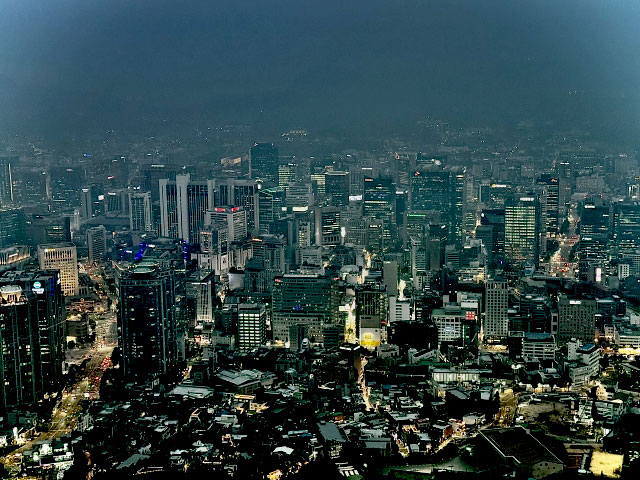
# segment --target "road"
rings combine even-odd
[[[549,271],[550,275],[573,279],[576,266],[576,262],[569,262],[570,251],[578,240],[576,233],[576,229],[579,218],[574,207],[571,208],[567,218],[569,221],[569,228],[565,235],[560,234],[557,238],[559,244],[559,248],[551,257],[549,261]]]

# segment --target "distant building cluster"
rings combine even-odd
[[[493,133],[423,124],[439,142],[391,139],[368,150],[336,149],[304,130],[291,130],[274,143],[246,143],[245,131],[220,130],[215,138],[225,147],[224,159],[196,139],[192,145],[145,139],[134,145],[95,144],[96,153],[35,150],[17,144],[0,157],[0,446],[20,454],[4,462],[12,473],[38,476],[53,472],[108,478],[118,475],[198,474],[240,478],[312,478],[309,472],[323,472],[323,478],[397,478],[418,463],[428,479],[454,474],[543,478],[566,474],[619,476],[638,456],[636,424],[640,408],[640,181],[638,154],[576,148],[570,141],[527,138],[516,144],[498,141]]]

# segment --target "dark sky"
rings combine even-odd
[[[201,0],[0,0],[0,127],[18,128],[39,133],[81,133],[93,129],[151,129],[161,121],[200,126],[238,122],[286,128],[303,127],[314,129],[389,127],[410,123],[428,114],[470,125],[512,125],[521,120],[552,121],[559,126],[591,122],[597,131],[616,134],[635,143],[640,137],[640,2],[633,0]]]

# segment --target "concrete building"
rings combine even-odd
[[[62,290],[65,296],[77,296],[79,291],[77,252],[75,244],[69,243],[61,243],[59,244],[46,244],[38,246],[38,256],[40,268],[44,270],[59,270],[62,287]]]
[[[484,335],[485,339],[494,337],[501,338],[507,337],[509,332],[508,305],[508,289],[506,280],[498,279],[489,279],[485,285],[485,308]]]

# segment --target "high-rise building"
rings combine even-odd
[[[452,199],[451,190],[451,172],[442,169],[438,167],[433,167],[420,170],[414,172],[411,178],[410,197],[410,211],[434,211],[440,214],[440,223],[449,225],[451,210]]]
[[[274,222],[282,218],[286,215],[286,190],[282,187],[274,187],[270,188],[262,189],[258,191],[259,216],[258,229],[259,233],[266,234],[275,233],[275,227]]]
[[[38,245],[38,257],[41,270],[59,270],[62,290],[65,296],[75,296],[79,294],[78,271],[77,252],[75,244],[70,243],[59,243],[55,244],[48,244]]]
[[[332,205],[336,207],[346,207],[349,203],[349,173],[344,171],[330,171],[325,174],[325,194],[329,196]]]
[[[266,343],[266,313],[265,306],[260,304],[246,303],[238,305],[238,342],[237,340],[238,349],[245,350],[256,348]]]
[[[253,179],[260,179],[269,185],[276,185],[278,181],[278,148],[272,143],[255,143],[250,150],[250,160],[249,177]]]
[[[505,207],[505,219],[504,223],[505,233],[505,259],[515,265],[521,266],[528,263],[537,266],[539,261],[539,232],[540,212],[538,199],[532,195],[530,196],[519,196],[506,202]]]
[[[507,337],[509,332],[508,305],[508,290],[507,281],[500,279],[488,279],[485,284],[485,309],[484,338],[500,338]]]
[[[184,282],[184,277],[179,277],[173,268],[146,260],[122,272],[119,289],[119,312],[118,317],[119,343],[122,353],[122,368],[126,379],[137,379],[142,380],[150,376],[168,373],[178,360],[178,343],[177,336],[181,305],[180,287],[179,282]]]
[[[389,299],[385,285],[379,284],[367,283],[356,287],[355,295],[356,333],[360,345],[369,349],[373,349],[380,345],[386,338],[386,329],[388,324],[389,306]]]
[[[597,307],[595,299],[581,298],[571,298],[565,295],[561,295],[558,299],[558,332],[557,339],[559,343],[565,343],[571,339],[575,338],[587,343],[593,343],[595,336],[595,316]]]
[[[23,244],[26,242],[25,219],[23,208],[8,208],[0,207],[0,248],[3,248],[15,245]]]
[[[617,202],[614,206],[614,227],[615,243],[621,253],[629,253],[634,251],[640,247],[640,201]]]
[[[199,233],[205,223],[206,212],[214,205],[215,180],[199,181],[192,181],[189,174],[185,175],[177,175],[175,181],[164,179],[159,180],[160,186],[160,234],[165,237],[181,239],[189,243],[199,243]]]
[[[364,178],[362,212],[364,217],[370,217],[383,221],[383,232],[385,240],[384,244],[389,245],[396,236],[396,189],[391,179],[382,179]]]
[[[107,233],[104,225],[99,225],[99,226],[88,228],[87,231],[88,259],[90,263],[103,261],[106,257],[107,253]]]
[[[451,205],[450,222],[448,236],[450,242],[458,246],[462,245],[464,240],[463,229],[463,224],[466,206],[465,201],[465,195],[467,179],[466,167],[456,167],[451,169]]]
[[[298,324],[303,324],[307,326],[310,341],[323,342],[324,326],[336,324],[338,320],[338,294],[337,285],[331,277],[318,274],[287,274],[274,278],[272,321],[274,341],[288,342],[291,326]]]
[[[41,376],[42,384],[42,390],[46,393],[51,393],[59,390],[63,381],[63,370],[66,346],[64,297],[61,290],[60,273],[56,271],[6,271],[0,278],[0,286],[10,289],[21,289],[29,306],[28,314],[20,318],[21,324],[18,328],[34,328],[34,324],[29,322],[35,321],[35,329],[32,333],[38,334],[38,345],[31,345],[33,358],[37,370]],[[6,340],[10,339],[11,335],[5,331],[0,336]],[[29,295],[35,296],[33,301]],[[18,303],[22,302],[19,297]]]
[[[229,242],[240,242],[246,240],[248,234],[247,217],[246,211],[240,207],[214,207],[208,214],[209,218],[207,224],[217,230],[226,232],[226,237]]]
[[[315,244],[321,246],[335,246],[341,244],[341,226],[340,222],[341,210],[336,207],[324,207],[315,209]]]
[[[291,184],[295,182],[297,178],[297,173],[298,165],[294,163],[289,162],[289,163],[279,165],[278,170],[278,186],[286,188]]]
[[[83,187],[80,192],[80,198],[81,208],[80,213],[83,218],[88,219],[101,215],[105,213],[104,194],[104,185],[97,183],[96,183]]]
[[[0,408],[5,413],[7,408],[33,405],[43,398],[44,391],[40,353],[41,352],[37,311],[35,294],[16,285],[5,285],[0,288]]]
[[[0,207],[11,206],[14,202],[14,183],[13,172],[18,159],[18,157],[0,157]]]
[[[590,273],[598,268],[603,268],[608,256],[608,247],[611,222],[610,209],[609,205],[600,199],[594,199],[594,201],[588,201],[583,204],[580,213],[580,239],[577,247],[579,260],[578,267],[580,279],[585,280],[590,277]]]
[[[544,223],[547,238],[555,238],[559,232],[559,182],[558,177],[550,174],[543,174],[537,179],[537,184],[541,189],[541,213]]]
[[[129,210],[130,229],[135,232],[150,232],[153,230],[152,215],[151,196],[150,192],[132,192],[128,194]]]

